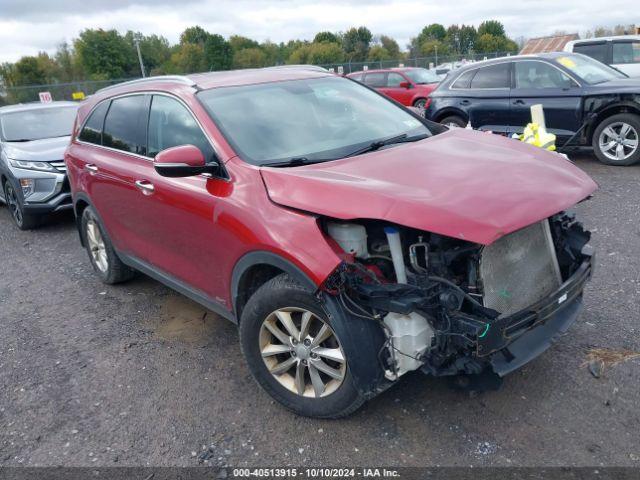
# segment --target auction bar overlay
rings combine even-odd
[[[528,467],[432,467],[428,468],[406,467],[397,468],[393,467],[260,467],[132,467],[0,467],[0,480],[74,480],[78,479],[139,480],[199,480],[267,478],[282,479],[296,478],[301,479],[336,479],[367,478],[455,480],[590,480],[640,480],[640,467],[546,467],[542,468]]]

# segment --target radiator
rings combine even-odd
[[[548,220],[547,219],[505,236],[482,249],[479,270],[482,283],[484,305],[501,313],[501,318],[527,308],[559,288],[562,282]]]

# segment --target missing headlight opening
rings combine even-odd
[[[362,220],[347,222],[325,219],[321,222],[325,231],[344,251],[344,261],[322,286],[325,292],[336,297],[346,312],[378,323],[385,333],[386,341],[378,356],[387,379],[393,381],[410,371],[420,369],[427,374],[437,376],[480,373],[488,369],[501,376],[517,368],[550,344],[550,332],[563,331],[564,308],[581,297],[583,286],[591,274],[590,233],[585,230],[572,213],[563,212],[509,234],[486,246],[436,234],[373,220]],[[546,328],[545,339],[535,332]]]

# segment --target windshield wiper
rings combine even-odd
[[[290,167],[308,165],[316,163],[320,163],[324,161],[334,160],[334,158],[310,159],[306,157],[294,157],[287,160],[278,162],[266,163],[261,166],[268,167]]]
[[[381,140],[374,141],[368,145],[357,150],[345,156],[345,157],[351,157],[370,152],[375,151],[385,146],[393,144],[417,141],[428,137],[428,134],[423,134],[417,135],[410,137],[406,133],[399,135]]]
[[[20,143],[29,142],[33,140],[34,139],[29,139],[23,138],[25,139],[11,139],[6,141],[9,142],[15,142],[17,143],[22,142]]]

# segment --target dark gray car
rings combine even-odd
[[[77,104],[70,102],[53,102],[46,104],[38,103],[17,105],[0,108],[0,201],[6,203],[18,228],[27,229],[37,226],[43,215],[72,207],[71,198],[63,157],[70,138],[77,109]]]

